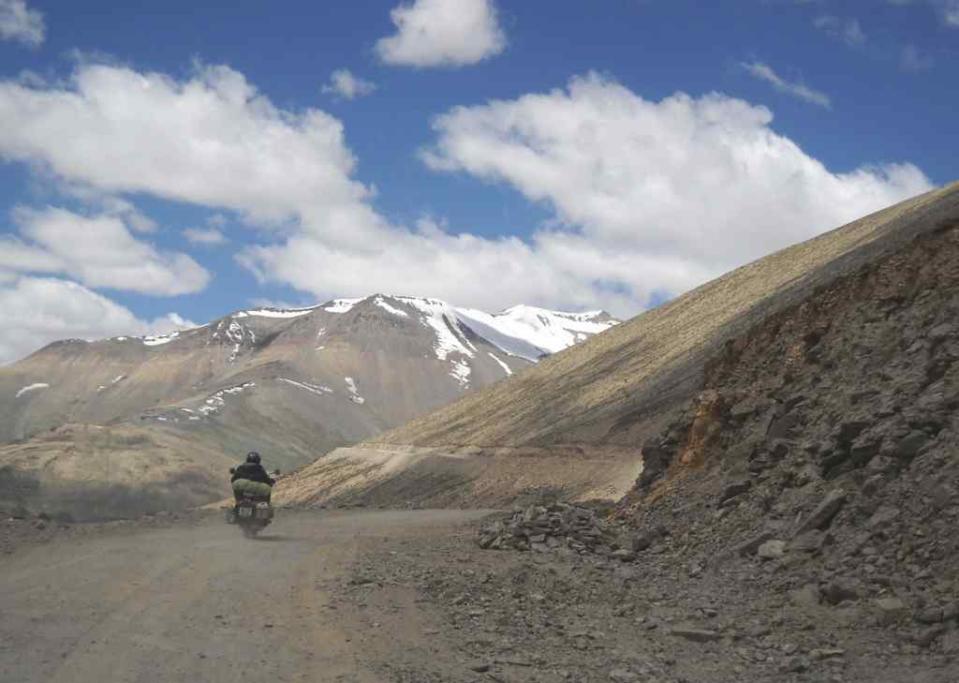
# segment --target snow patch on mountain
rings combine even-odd
[[[15,398],[19,398],[24,395],[37,390],[49,388],[50,385],[47,383],[34,383],[23,387],[16,392]]]
[[[255,382],[251,381],[242,384],[220,390],[211,395],[205,400],[204,404],[198,408],[198,412],[208,417],[217,413],[224,407],[226,403],[224,397],[228,395],[235,395],[241,393],[247,389],[256,386]]]
[[[327,386],[314,384],[307,382],[290,379],[281,377],[277,380],[286,383],[315,394],[323,396],[324,395],[332,394],[333,390]]]
[[[356,298],[354,299],[335,299],[327,303],[323,308],[324,311],[334,313],[344,313],[349,311],[358,303],[364,299],[360,298]]]
[[[393,298],[410,306],[420,313],[420,322],[433,329],[435,335],[434,352],[438,360],[446,360],[451,353],[458,353],[468,357],[474,357],[475,348],[465,336],[460,328],[456,310],[448,304],[440,300],[432,299],[399,296]]]
[[[608,329],[619,322],[608,318],[602,311],[575,313],[553,311],[536,307],[519,305],[496,314],[489,314],[475,309],[457,308],[456,313],[460,321],[478,335],[486,339],[507,354],[535,362],[545,355],[555,353]]]
[[[317,307],[309,307],[298,309],[276,309],[266,308],[241,311],[234,314],[233,317],[240,318],[251,316],[281,319],[296,318],[308,314],[313,311]]]
[[[179,331],[164,335],[155,335],[145,336],[141,338],[142,343],[146,346],[152,347],[157,346],[164,345],[173,341],[179,336]]]
[[[117,375],[108,385],[99,385],[97,389],[98,393],[107,389],[115,385],[127,377],[125,374]]]
[[[506,354],[535,362],[544,356],[554,353],[607,329],[618,322],[601,311],[574,313],[555,311],[529,306],[515,306],[495,315],[474,309],[454,307],[442,300],[419,297],[375,295],[371,298],[373,304],[396,316],[411,317],[401,307],[414,311],[414,319],[432,330],[434,335],[433,352],[438,360],[451,363],[450,375],[464,387],[468,386],[472,368],[470,364],[478,351],[468,336],[473,334],[485,340]],[[494,355],[490,354],[508,375],[513,374],[508,366]]]
[[[403,318],[409,317],[406,312],[388,304],[381,296],[377,296],[374,300],[374,304],[392,314]]]
[[[345,377],[344,379],[348,390],[350,394],[350,400],[357,404],[364,404],[366,399],[359,395],[355,380],[351,377]]]
[[[452,368],[449,374],[464,388],[468,387],[472,368],[466,360],[462,359],[457,359],[452,361],[451,360]]]
[[[254,330],[243,325],[236,319],[246,317],[235,314],[228,318],[219,321],[211,337],[213,339],[218,339],[223,338],[229,343],[234,344],[227,362],[232,364],[238,357],[245,340],[248,340],[251,347],[256,345],[256,334]]]
[[[504,371],[507,376],[514,374],[507,364],[500,359],[494,354],[488,351],[488,354]]]

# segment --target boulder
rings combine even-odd
[[[836,433],[836,439],[838,443],[848,445],[852,443],[857,436],[870,426],[869,422],[862,420],[847,420],[840,425]]]
[[[924,432],[917,430],[913,430],[896,443],[895,454],[898,458],[905,460],[910,460],[914,458],[920,450],[929,440],[929,436]]]
[[[797,532],[800,534],[816,529],[823,530],[829,526],[835,516],[846,502],[846,493],[841,489],[834,489],[828,493],[814,510],[810,514],[802,524]]]
[[[719,505],[721,506],[729,500],[746,492],[750,489],[752,483],[748,480],[740,480],[726,485],[719,497]]]
[[[789,591],[789,599],[792,604],[801,607],[814,607],[818,605],[820,601],[820,590],[817,584],[811,583]]]
[[[821,594],[824,601],[832,605],[836,605],[844,601],[851,600],[857,600],[862,596],[863,592],[861,585],[855,580],[843,578],[837,578],[832,580],[821,588]]]
[[[941,342],[951,337],[957,336],[959,333],[959,327],[951,323],[942,323],[932,328],[929,332],[928,338],[934,342]]]
[[[770,540],[773,540],[774,536],[771,531],[764,531],[742,543],[736,547],[736,553],[742,556],[747,556],[755,554],[760,546],[764,543]]]
[[[786,546],[786,542],[781,540],[768,540],[759,546],[756,553],[758,557],[765,560],[769,560],[781,558],[784,555]]]
[[[872,604],[873,609],[879,623],[883,625],[888,625],[896,623],[904,618],[908,612],[908,608],[904,602],[899,598],[894,596],[888,596],[874,600]]]
[[[695,642],[707,642],[719,640],[722,636],[719,632],[712,630],[699,628],[688,626],[677,626],[670,629],[670,634],[676,636]]]
[[[640,552],[649,548],[658,538],[660,534],[654,530],[644,530],[635,534],[631,540],[631,547],[634,552]]]
[[[820,551],[825,543],[826,539],[826,534],[817,530],[811,530],[795,537],[789,542],[787,547],[789,551],[814,553]]]
[[[932,606],[918,611],[915,615],[915,620],[921,623],[928,624],[934,624],[942,622],[944,619],[944,612],[942,607],[936,606]]]
[[[900,516],[900,509],[889,506],[881,506],[875,511],[865,525],[871,529],[888,527],[892,523]]]
[[[959,629],[953,629],[948,631],[942,636],[941,643],[942,651],[946,654],[955,655],[959,655]]]

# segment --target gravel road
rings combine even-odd
[[[439,636],[441,616],[430,613],[407,587],[378,586],[375,599],[340,599],[363,582],[353,571],[356,558],[386,542],[402,547],[406,539],[448,535],[461,525],[485,515],[476,511],[319,511],[315,512],[281,512],[276,521],[258,540],[249,540],[217,518],[147,529],[69,537],[21,549],[0,559],[0,681],[90,683],[152,681],[375,681],[399,678],[407,662],[411,671],[428,660],[437,680],[443,680],[444,660],[449,657],[451,670],[462,670]]]

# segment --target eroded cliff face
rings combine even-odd
[[[819,289],[808,299],[773,316],[728,343],[707,366],[702,391],[660,435],[645,444],[646,468],[634,489],[619,503],[618,517],[636,528],[669,571],[722,575],[725,590],[779,595],[786,613],[828,609],[841,604],[866,625],[897,626],[909,647],[937,648],[938,638],[959,628],[959,433],[959,224],[951,223],[916,239],[905,248]],[[653,531],[669,529],[668,539]]]
[[[808,300],[776,314],[743,335],[727,342],[720,354],[706,365],[704,388],[665,432],[645,445],[647,464],[639,488],[646,488],[700,467],[710,467],[728,476],[759,476],[772,469],[807,472],[829,481],[864,469],[901,472],[917,454],[949,439],[959,398],[959,233],[959,225],[951,225],[918,239],[905,249],[818,290]]]

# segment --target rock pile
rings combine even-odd
[[[546,506],[536,505],[513,511],[508,517],[494,521],[482,527],[479,533],[478,544],[483,549],[512,549],[524,551],[544,552],[553,549],[566,548],[580,554],[593,553],[606,555],[631,554],[631,550],[619,550],[615,534],[608,524],[591,509],[564,503],[557,503]]]

